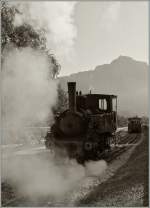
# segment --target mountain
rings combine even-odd
[[[118,110],[119,114],[128,116],[139,115],[139,116],[143,115],[148,116],[148,64],[138,61],[126,56],[119,56],[117,59],[113,60],[110,64],[106,64],[97,66],[94,70],[81,72],[67,76],[61,77],[59,78],[62,88],[67,92],[67,81],[77,81],[77,90],[81,90],[84,93],[88,93],[91,88],[93,93],[106,94],[114,94],[118,96]]]

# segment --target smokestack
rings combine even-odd
[[[68,82],[68,88],[69,102],[69,110],[73,112],[77,111],[76,110],[76,82]]]

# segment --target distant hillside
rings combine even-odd
[[[89,71],[81,72],[75,74],[69,75],[71,76],[60,77],[60,82],[63,89],[67,91],[67,81],[77,81],[77,90],[82,90],[83,93],[88,93],[91,88],[93,93],[101,93],[114,94],[118,95],[118,110],[121,115],[131,116],[132,115],[147,115],[148,111],[148,66],[146,63],[138,61],[126,56],[120,56],[109,64],[106,64],[98,66],[93,70]]]

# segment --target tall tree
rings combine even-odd
[[[43,29],[39,30],[35,30],[30,24],[25,23],[19,26],[15,26],[14,23],[15,15],[17,14],[22,15],[18,9],[14,6],[10,5],[6,2],[3,0],[1,4],[1,37],[2,55],[2,59],[3,61],[4,49],[7,47],[11,44],[15,47],[18,48],[30,47],[35,49],[38,50],[42,50],[48,57],[50,64],[53,65],[53,70],[50,71],[50,75],[52,78],[56,78],[59,73],[60,69],[60,65],[57,60],[55,56],[49,52],[46,47],[46,39],[44,35],[44,31]]]

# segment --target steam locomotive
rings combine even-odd
[[[52,148],[56,150],[64,150],[70,158],[75,158],[81,163],[86,160],[97,160],[103,157],[104,154],[110,150],[110,145],[111,141],[114,137],[117,126],[117,96],[113,95],[101,94],[92,94],[91,92],[88,94],[82,94],[82,92],[76,92],[76,82],[68,82],[68,92],[69,108],[63,112],[56,116],[55,121],[50,130],[47,134],[45,138],[45,144],[48,149]]]

